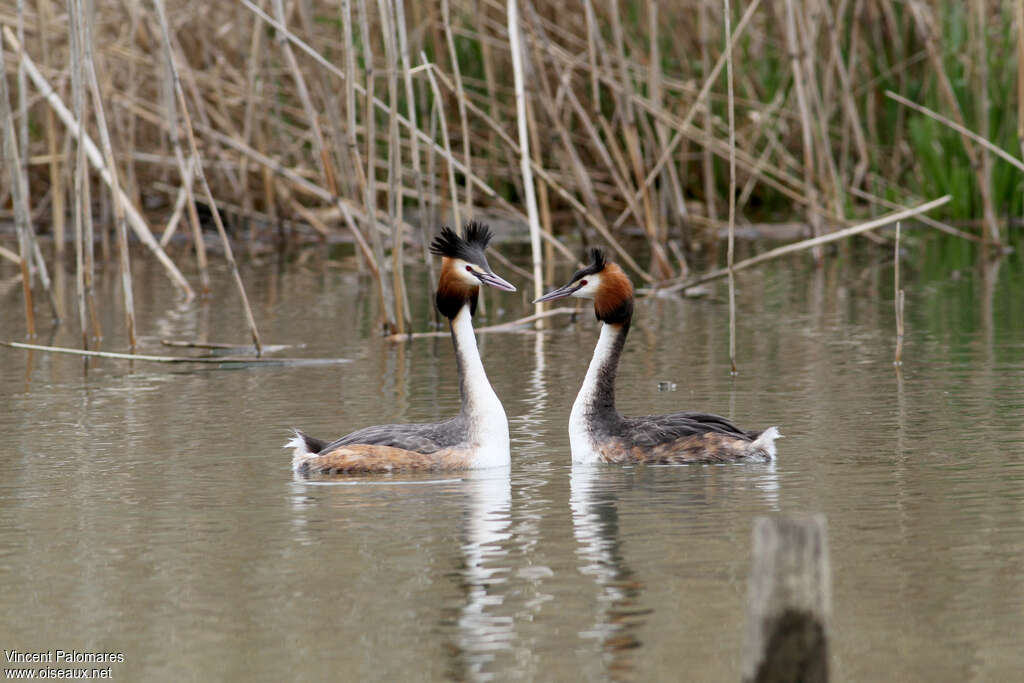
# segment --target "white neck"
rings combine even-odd
[[[570,441],[573,462],[582,463],[598,462],[599,458],[594,438],[591,432],[591,419],[596,411],[602,375],[611,370],[613,383],[615,367],[608,366],[618,364],[618,355],[616,345],[620,331],[618,327],[602,323],[600,335],[584,381],[572,408],[569,425]],[[606,392],[610,387],[604,387]]]
[[[488,467],[507,466],[510,462],[509,433],[506,414],[500,401],[489,382],[480,357],[473,329],[469,305],[465,304],[451,322],[451,326],[460,376],[460,389],[462,397],[462,411],[468,422],[469,434],[469,446],[474,452],[474,467]]]

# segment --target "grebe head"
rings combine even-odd
[[[627,275],[617,264],[607,261],[603,251],[594,247],[589,253],[591,264],[575,272],[567,284],[548,293],[537,299],[533,303],[555,300],[566,297],[593,299],[596,317],[603,322],[611,324],[619,324],[631,318],[634,298],[632,285]]]
[[[471,221],[464,226],[465,237],[460,236],[448,226],[444,226],[439,235],[435,237],[430,246],[431,253],[442,256],[442,267],[437,289],[436,302],[439,311],[448,318],[454,318],[465,303],[469,302],[474,314],[480,285],[484,284],[506,291],[516,291],[515,287],[494,273],[487,262],[485,250],[492,237],[489,227],[476,221]]]

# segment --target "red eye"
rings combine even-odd
[[[469,272],[473,272],[473,270],[471,266],[467,265],[466,267],[466,271]]]
[[[586,286],[587,284],[587,279],[586,281],[585,279],[580,281],[580,286]]]

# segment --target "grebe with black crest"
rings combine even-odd
[[[449,321],[460,382],[461,410],[454,418],[441,423],[380,425],[362,429],[329,443],[297,431],[285,447],[293,449],[293,471],[302,476],[350,474],[379,472],[460,470],[508,466],[510,461],[508,420],[501,402],[488,381],[479,353],[472,325],[481,284],[507,291],[515,291],[515,287],[494,273],[487,262],[485,250],[492,238],[491,230],[483,223],[471,222],[465,226],[464,237],[445,226],[430,245],[430,252],[443,258],[435,299],[436,307]]]

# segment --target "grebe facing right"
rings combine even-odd
[[[293,450],[293,471],[302,476],[349,474],[377,472],[461,470],[508,466],[510,462],[509,431],[505,411],[487,378],[478,350],[472,324],[481,283],[507,291],[515,291],[515,287],[493,273],[487,262],[484,251],[491,239],[490,229],[481,223],[471,222],[466,225],[465,239],[446,226],[432,242],[430,252],[443,257],[435,301],[438,311],[449,319],[460,381],[461,409],[456,417],[437,424],[402,424],[368,427],[328,443],[296,431],[295,437],[285,445]]]
[[[536,302],[549,301],[569,296],[593,299],[595,315],[602,323],[599,340],[583,384],[572,408],[569,429],[573,463],[633,463],[665,464],[678,463],[769,462],[775,458],[776,449],[774,442],[780,435],[776,426],[760,431],[744,431],[721,416],[692,412],[683,412],[657,416],[623,417],[615,408],[615,378],[620,357],[632,319],[634,299],[633,289],[629,278],[617,264],[608,262],[600,249],[591,249],[591,265],[576,272],[566,285],[538,298]]]

